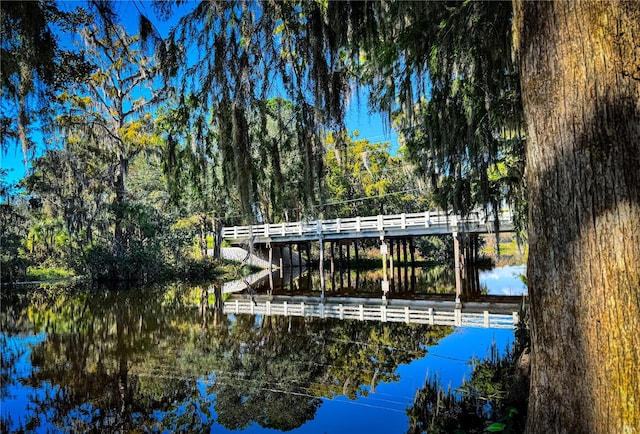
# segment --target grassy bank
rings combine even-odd
[[[492,259],[497,267],[503,266],[526,264],[528,256],[528,244],[525,243],[519,244],[517,238],[512,234],[500,234],[500,238],[499,249],[497,248],[495,235],[484,235],[484,247],[481,252],[484,255]]]

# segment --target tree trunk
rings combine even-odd
[[[640,202],[640,2],[516,2],[514,13],[514,35],[519,55],[523,104],[527,129],[527,179],[529,191],[529,235],[530,251],[527,271],[532,315],[532,373],[527,432],[608,433],[640,433]]]
[[[222,222],[218,219],[214,217],[214,249],[213,258],[218,260],[221,256],[221,245],[223,240],[222,235],[222,231],[223,227]]]
[[[118,269],[116,278],[123,278],[120,270],[125,253],[127,240],[124,227],[126,196],[125,177],[127,160],[124,156],[124,152],[119,150],[118,153],[118,164],[116,169],[114,187],[115,191],[114,208],[114,244],[113,251],[116,259]]]

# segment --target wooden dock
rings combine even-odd
[[[325,240],[325,241],[351,239],[389,237],[405,237],[459,233],[478,234],[494,232],[494,219],[483,211],[476,211],[465,217],[458,216],[445,211],[428,211],[419,213],[405,213],[401,214],[343,218],[325,220],[303,221],[256,225],[223,227],[221,237],[231,243],[237,243],[250,240],[255,243],[290,243]],[[499,213],[500,231],[507,232],[513,231],[513,224],[510,211]]]
[[[325,242],[331,243],[333,253],[333,243],[339,243],[340,255],[342,255],[341,245],[350,243],[358,239],[379,238],[383,270],[382,293],[386,294],[389,290],[387,263],[392,270],[393,264],[393,244],[397,244],[398,263],[401,242],[406,263],[407,258],[406,241],[409,240],[411,254],[413,259],[413,248],[410,240],[414,237],[452,234],[453,238],[456,284],[456,301],[463,292],[473,292],[479,285],[477,271],[473,267],[479,252],[478,238],[480,234],[500,232],[512,232],[514,228],[512,217],[509,210],[500,211],[497,216],[498,222],[497,227],[495,214],[489,214],[484,210],[477,210],[465,216],[456,215],[449,211],[428,211],[417,213],[406,213],[390,215],[360,216],[327,220],[302,221],[271,224],[226,227],[222,227],[221,238],[232,244],[248,244],[264,246],[268,249],[269,263],[272,263],[274,246],[280,249],[280,258],[282,258],[282,246],[286,246],[292,253],[292,246],[297,244],[299,251],[301,246],[307,245],[307,253],[311,250],[309,246],[311,242],[319,242],[319,264],[322,289],[325,285],[323,270]],[[293,266],[293,258],[288,263]],[[285,264],[281,260],[280,267]]]

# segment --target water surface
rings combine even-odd
[[[445,386],[457,387],[471,373],[470,357],[485,357],[493,342],[502,350],[513,340],[513,330],[474,329],[367,321],[223,314],[215,305],[206,285],[175,284],[118,291],[90,288],[77,291],[62,289],[5,294],[1,308],[2,342],[2,431],[63,432],[172,432],[181,430],[191,432],[367,432],[404,433],[410,428],[407,410],[427,377],[437,375]],[[335,287],[335,293],[355,292],[354,287]],[[396,291],[414,294],[430,292],[423,288]]]

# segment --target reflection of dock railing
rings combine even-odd
[[[284,299],[265,300],[255,299],[251,300],[234,297],[224,303],[224,313],[276,316],[284,316],[350,319],[365,321],[398,322],[465,327],[496,328],[513,328],[519,322],[519,316],[516,305],[512,304],[497,307],[492,304],[475,303],[472,307],[464,308],[450,302],[437,302],[405,303],[396,305],[381,303],[377,304],[370,300],[365,303],[351,302],[346,303],[314,301],[310,299],[306,301],[288,301]],[[493,311],[489,310],[491,306]]]

